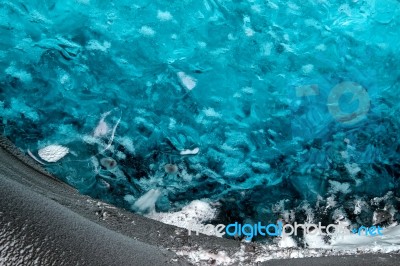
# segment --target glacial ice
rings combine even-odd
[[[68,148],[58,145],[50,145],[48,146],[43,148],[38,151],[38,156],[39,154],[40,158],[48,162],[56,162],[63,158],[64,156],[68,154],[69,150]]]
[[[383,224],[388,225],[399,221],[399,195],[400,151],[399,126],[400,2],[393,0],[334,1],[268,0],[143,1],[49,0],[16,1],[0,1],[0,131],[23,150],[43,158],[48,170],[84,193],[124,208],[145,212],[154,209],[158,212],[178,212],[192,201],[202,200],[215,204],[220,212],[209,222],[218,223],[260,221],[273,222],[283,217],[287,222],[311,220],[328,224],[338,220],[347,220],[351,226],[372,225],[375,214],[384,211],[391,215]],[[66,148],[48,160],[41,149],[52,145]]]

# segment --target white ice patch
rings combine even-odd
[[[341,183],[336,181],[330,180],[329,181],[329,182],[331,186],[329,190],[333,193],[340,192],[344,194],[351,192],[350,185],[349,183]]]
[[[94,131],[94,137],[98,137],[103,136],[107,134],[109,130],[107,123],[103,120],[101,120],[97,126]]]
[[[157,14],[157,18],[161,21],[168,21],[173,19],[173,17],[170,12],[166,11],[162,11],[158,10]]]
[[[97,126],[94,131],[93,136],[96,137],[100,137],[105,135],[108,134],[109,130],[109,128],[106,122],[105,123],[105,119],[110,113],[111,112],[107,112],[103,114]]]
[[[355,215],[359,215],[362,211],[362,206],[365,204],[360,200],[355,200],[355,207],[353,212]]]
[[[176,120],[172,118],[170,118],[170,122],[168,128],[171,129],[175,128],[176,124]]]
[[[278,241],[278,246],[281,248],[286,248],[297,247],[297,245],[295,241],[292,237],[288,236],[284,236],[284,238],[283,236],[279,242]]]
[[[212,108],[207,108],[203,110],[203,111],[207,117],[213,117],[220,118],[221,116],[222,115],[217,112]]]
[[[312,64],[309,64],[302,66],[302,70],[303,74],[309,74],[314,70],[314,66]]]
[[[59,78],[60,83],[64,85],[65,83],[66,85],[68,81],[69,83],[70,77],[67,73],[64,73],[61,77],[60,75],[60,80]]]
[[[354,177],[355,175],[361,171],[361,169],[358,164],[354,163],[346,163],[345,166],[350,175]]]
[[[69,148],[59,145],[50,145],[46,147],[41,149],[38,152],[38,156],[39,154],[40,158],[47,162],[56,162],[61,159],[66,155],[69,153]]]
[[[180,155],[195,155],[199,153],[199,148],[197,147],[193,149],[194,150],[187,149],[180,152]]]
[[[316,249],[321,248],[329,248],[329,247],[325,242],[322,235],[306,234],[304,236],[304,242],[306,243],[308,248]]]
[[[142,212],[154,212],[155,210],[155,204],[161,194],[161,192],[157,189],[152,189],[138,199],[132,206],[133,209]]]
[[[252,28],[248,27],[244,27],[244,31],[246,36],[250,37],[254,35],[255,33],[255,32]]]
[[[196,83],[197,83],[196,79],[195,79],[183,72],[178,72],[177,74],[180,79],[181,83],[189,90],[191,90],[196,87]]]
[[[139,33],[140,33],[145,36],[149,36],[150,37],[155,35],[155,32],[151,27],[147,26],[143,26],[139,29]]]
[[[91,50],[98,50],[104,52],[106,52],[111,46],[112,45],[108,42],[104,41],[102,45],[98,40],[90,40],[87,45],[86,48],[86,49]]]
[[[208,203],[198,200],[194,200],[188,205],[182,208],[182,210],[177,212],[157,213],[154,212],[147,215],[150,218],[161,222],[179,227],[188,229],[192,229],[201,228],[201,225],[215,218],[217,214],[217,210]],[[205,233],[209,233],[211,232],[201,231],[201,230],[198,232]]]
[[[337,204],[336,200],[335,202],[335,197],[336,196],[332,195],[331,196],[327,198],[327,204],[326,208],[334,208]]]

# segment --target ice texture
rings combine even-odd
[[[378,220],[389,225],[399,220],[400,126],[399,110],[400,54],[400,2],[393,0],[332,1],[272,0],[250,0],[246,1],[216,0],[193,1],[137,0],[98,1],[94,0],[41,0],[23,1],[0,1],[0,130],[19,147],[34,156],[41,155],[43,148],[58,145],[65,148],[47,161],[45,168],[84,193],[134,211],[178,212],[196,199],[211,203],[218,207],[219,214],[212,219],[214,223],[276,221],[281,218],[287,222],[302,221],[329,223],[346,220],[352,226],[369,225]],[[375,217],[381,213],[387,213],[384,220]]]
[[[38,156],[39,154],[40,158],[48,162],[56,162],[63,158],[64,156],[68,154],[69,151],[68,148],[58,145],[51,145],[40,149],[38,152]]]

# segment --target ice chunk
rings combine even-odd
[[[161,191],[157,189],[152,189],[142,196],[133,204],[132,208],[135,210],[142,212],[154,212],[155,210],[155,204],[161,194]]]
[[[208,203],[204,201],[199,200],[195,200],[186,206],[182,208],[182,210],[177,212],[161,213],[150,213],[147,217],[160,221],[164,223],[169,224],[188,229],[202,228],[201,225],[215,218],[217,214],[217,210]]]
[[[47,162],[57,162],[69,153],[69,148],[59,145],[55,145],[57,144],[53,145],[50,145],[41,149],[38,152],[38,156],[39,154],[40,158]]]
[[[195,79],[183,72],[178,72],[177,74],[180,79],[180,80],[185,87],[189,90],[191,90],[196,87],[196,83],[197,83],[196,79]]]
[[[106,135],[109,131],[109,128],[107,124],[104,120],[101,120],[96,128],[95,127],[94,133],[94,137],[98,137]]]
[[[195,155],[199,153],[200,149],[197,147],[191,150],[189,149],[184,150],[179,153],[182,155]]]

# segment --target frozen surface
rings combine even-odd
[[[218,207],[218,215],[210,217],[213,223],[276,221],[281,218],[287,222],[321,222],[327,224],[345,220],[352,226],[379,224],[386,227],[399,221],[399,204],[400,142],[399,138],[400,22],[400,3],[394,0],[334,1],[257,1],[206,0],[202,1],[162,1],[158,0],[80,1],[18,1],[0,1],[0,131],[22,149],[44,163],[48,170],[85,193],[125,208],[146,213],[179,212],[191,202],[202,199]]]

